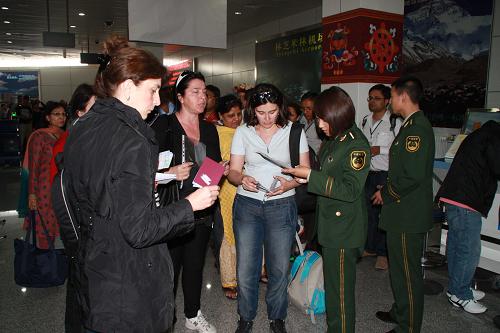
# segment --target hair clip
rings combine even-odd
[[[187,76],[194,73],[193,71],[183,71],[178,77],[176,81],[175,87],[177,88],[181,81]]]
[[[102,73],[107,67],[111,61],[111,56],[107,54],[99,54],[97,58],[100,65],[98,71],[98,73]]]
[[[270,91],[261,91],[263,92],[258,92],[253,94],[250,100],[251,104],[255,105],[255,106],[267,103],[269,102],[274,103],[278,100],[278,97],[274,92]]]

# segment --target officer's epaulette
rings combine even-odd
[[[347,140],[351,140],[355,139],[355,133],[351,132],[353,131],[348,131],[347,133],[340,137],[339,141],[342,142],[346,140],[347,138]]]
[[[406,123],[402,126],[405,128],[409,126],[413,125],[413,119],[408,120],[410,121],[404,122]]]

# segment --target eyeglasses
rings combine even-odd
[[[65,117],[67,116],[66,113],[51,113],[49,114],[55,117]]]
[[[379,97],[369,96],[367,99],[368,103],[369,102],[373,100],[378,100],[376,101],[381,100],[385,100],[385,98],[383,97]]]
[[[275,103],[278,99],[278,97],[274,92],[270,91],[261,91],[263,92],[255,93],[250,97],[250,102],[253,107],[256,107],[263,104],[270,103]]]

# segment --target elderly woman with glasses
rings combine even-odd
[[[287,290],[290,252],[297,224],[297,209],[294,197],[295,189],[299,184],[294,179],[281,174],[281,167],[264,158],[261,153],[290,166],[289,139],[292,123],[287,120],[287,112],[282,93],[271,84],[259,84],[254,89],[249,99],[249,117],[247,123],[237,128],[232,141],[230,167],[228,178],[231,183],[238,187],[233,207],[233,226],[236,242],[238,293],[238,311],[240,318],[236,332],[251,332],[254,319],[256,315],[258,300],[259,278],[261,271],[263,249],[269,281],[266,293],[267,312],[272,332],[286,332],[285,321],[288,303]],[[309,166],[308,147],[305,135],[302,131],[299,150],[300,164]]]

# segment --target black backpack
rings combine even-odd
[[[314,212],[315,212],[316,206],[316,195],[312,194],[307,191],[307,184],[302,184],[296,188],[295,199],[299,215]],[[296,122],[292,124],[289,139],[289,144],[290,158],[292,167],[300,164],[299,151],[301,134],[303,127],[300,123]],[[319,160],[313,149],[309,146],[309,157],[311,169],[319,170],[320,165]]]

